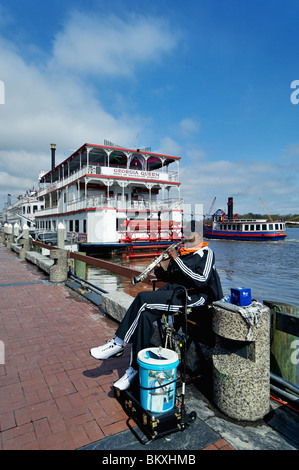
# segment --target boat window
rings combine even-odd
[[[253,231],[255,230],[255,226],[254,225],[250,225],[250,230]]]
[[[232,228],[234,230],[236,230],[236,225],[233,225]]]
[[[256,226],[256,230],[258,230],[259,232],[260,228],[260,224],[257,224]]]
[[[262,230],[267,230],[267,224],[262,224]]]
[[[269,230],[273,230],[273,224],[269,224],[268,228],[269,226]]]
[[[109,160],[109,165],[113,166],[122,167],[126,167],[127,165],[127,156],[122,152],[113,151],[110,155]]]
[[[278,230],[279,229],[279,225],[277,224],[275,224],[275,230]]]
[[[280,224],[280,230],[283,230],[283,224]]]
[[[75,232],[79,232],[79,220],[75,220]]]
[[[73,229],[73,220],[70,220],[69,223],[69,231],[71,231],[72,233]]]
[[[246,231],[250,230],[249,229],[249,225],[245,224],[244,229]]]
[[[83,232],[86,233],[86,219],[84,219],[83,222]]]
[[[145,170],[146,166],[145,158],[142,155],[134,154],[130,156],[129,161],[129,168],[132,168],[138,170],[138,169],[143,170]]]

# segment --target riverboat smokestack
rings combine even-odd
[[[234,198],[230,197],[229,196],[227,205],[228,207],[228,218],[229,220],[234,218],[233,213],[233,199]]]
[[[55,164],[55,156],[56,148],[56,144],[50,144],[51,148],[51,167],[52,171],[54,169],[56,165]]]

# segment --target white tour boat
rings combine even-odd
[[[231,196],[228,200],[228,212],[227,216],[220,208],[214,213],[212,223],[212,225],[204,224],[204,237],[208,239],[240,240],[247,241],[276,241],[286,239],[285,224],[283,221],[263,219],[237,219],[238,214],[233,214],[233,199]]]
[[[16,202],[12,203],[11,199],[11,195],[9,194],[6,206],[3,210],[2,217],[2,222],[13,226],[17,223],[20,227],[25,224],[31,229],[35,229],[35,216],[38,211],[44,209],[44,204],[43,200],[37,198],[38,190],[30,189],[23,195],[19,195]]]
[[[160,246],[180,240],[182,235],[183,201],[180,197],[179,166],[180,157],[153,153],[147,150],[130,149],[109,145],[98,145],[86,143],[60,164],[55,165],[55,144],[52,144],[52,167],[50,171],[40,173],[38,199],[44,208],[35,214],[36,230],[41,231],[56,231],[59,223],[65,225],[67,239],[77,242],[81,250],[89,251],[121,247],[147,247]]]

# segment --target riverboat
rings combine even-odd
[[[52,167],[50,171],[40,173],[38,197],[45,207],[36,214],[36,230],[56,231],[60,222],[66,227],[66,238],[78,244],[80,250],[88,252],[93,251],[124,249],[127,247],[144,249],[153,245],[162,247],[181,239],[182,230],[183,201],[180,197],[179,166],[180,157],[154,153],[148,150],[122,148],[106,141],[104,145],[86,143],[60,164],[55,164],[56,144],[51,144],[52,158]]]
[[[8,195],[6,207],[3,209],[2,218],[2,222],[7,224],[23,226],[25,223],[30,229],[34,229],[35,225],[35,216],[38,210],[42,210],[44,207],[44,202],[37,197],[38,193],[38,189],[29,189],[24,194],[17,196],[17,201],[13,202],[10,194]]]
[[[265,219],[237,219],[238,214],[233,215],[233,198],[229,197],[228,200],[228,213],[226,216],[225,212],[219,209],[212,215],[212,224],[204,224],[204,237],[208,239],[242,240],[247,241],[271,241],[282,240],[286,238],[285,223],[281,221],[276,221]]]

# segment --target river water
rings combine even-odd
[[[217,269],[221,278],[224,294],[230,294],[231,287],[245,287],[251,289],[252,298],[259,300],[262,304],[263,300],[277,301],[294,305],[299,307],[299,228],[286,228],[287,239],[275,242],[257,242],[214,240],[209,240],[210,247],[215,251]],[[152,288],[148,285],[139,283],[134,288],[128,278],[110,273],[102,269],[88,266],[87,273],[87,280],[109,292],[123,291],[133,296],[141,290]],[[110,261],[131,267],[138,270],[142,271],[150,264],[151,258],[126,260],[119,256],[115,256]]]

